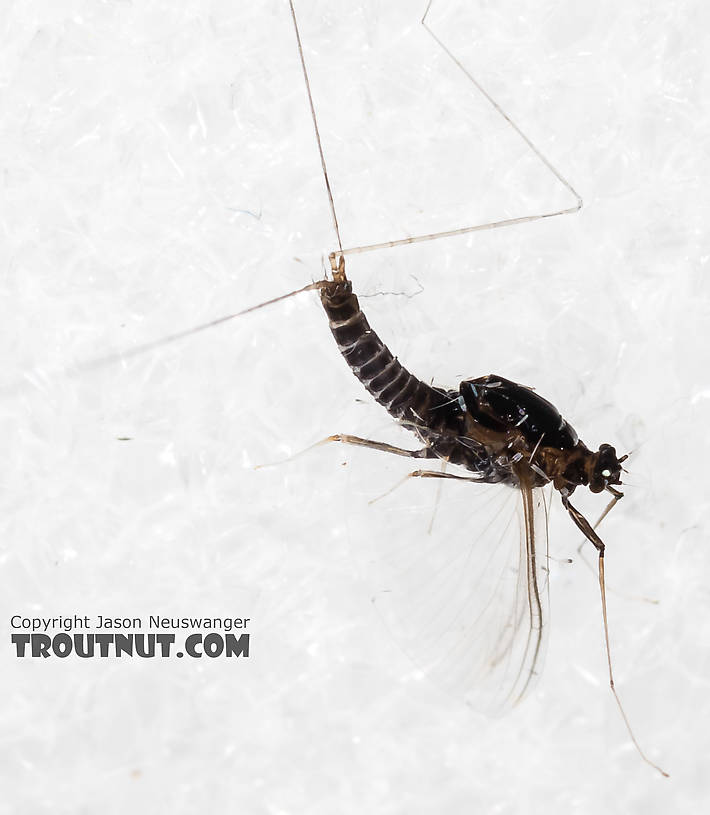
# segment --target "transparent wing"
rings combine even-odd
[[[544,491],[446,480],[412,479],[371,507],[368,529],[359,534],[360,541],[369,540],[367,571],[374,602],[395,640],[409,657],[418,671],[477,709],[497,715],[518,702],[530,690],[542,667],[547,632],[548,586],[547,503]],[[437,488],[441,492],[431,533],[426,531],[436,502]]]

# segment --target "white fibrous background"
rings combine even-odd
[[[436,487],[420,479],[369,505],[412,469],[412,462],[367,450],[328,445],[268,469],[334,432],[349,433],[413,448],[417,442],[372,401],[340,357],[313,292],[169,343],[160,340],[319,280],[336,243],[287,2],[29,0],[0,8],[1,505],[0,509],[1,811],[16,813],[427,813],[698,813],[710,803],[710,621],[707,463],[710,392],[708,6],[700,2],[434,2],[429,23],[439,37],[585,201],[579,213],[351,257],[347,267],[373,327],[418,377],[454,388],[461,379],[495,372],[535,388],[557,406],[591,448],[605,441],[628,453],[625,497],[599,529],[607,545],[609,623],[617,686],[642,749],[672,775],[665,781],[636,754],[609,691],[596,578],[577,551],[581,537],[554,497],[550,520],[550,636],[545,669],[528,698],[503,718],[487,719],[421,676],[380,619],[368,575],[392,511],[406,515],[405,545],[427,535]],[[490,105],[419,24],[425,3],[300,1],[297,9],[344,247],[573,208],[575,198]],[[28,615],[250,617],[250,658],[17,658],[9,618]],[[433,531],[464,545],[475,536],[475,502],[457,501]],[[579,492],[576,503],[593,520],[604,508],[604,498]]]

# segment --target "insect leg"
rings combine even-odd
[[[407,478],[417,477],[426,478],[432,478],[449,479],[480,483],[484,480],[481,476],[462,476],[444,472],[434,471],[417,470],[408,474]]]
[[[608,485],[607,490],[613,497],[592,528],[596,530],[608,514],[618,502],[624,497],[623,493]]]
[[[385,443],[346,434],[332,434],[287,458],[279,461],[254,466],[254,469],[259,469],[289,462],[319,447],[332,442],[339,442],[356,446],[366,447],[401,456],[417,458],[436,458],[435,454],[430,448],[426,447],[419,450],[408,450]]]
[[[570,503],[569,498],[563,494],[561,496],[563,505],[570,515],[573,521],[586,537],[595,547],[599,553],[601,559],[604,555],[605,545],[594,530],[594,529],[584,516]]]
[[[601,514],[595,523],[592,528],[596,530],[609,513],[623,496],[625,495],[614,488],[609,486],[606,490],[614,496]],[[584,541],[582,541],[577,550],[580,557],[587,566],[592,569],[591,565],[587,561],[582,551]]]
[[[595,531],[622,497],[623,498],[624,494],[609,485],[606,490],[611,493],[613,497],[592,527]],[[588,564],[581,550],[584,543],[583,541],[578,548],[578,553],[584,562]],[[586,531],[585,533],[584,532],[586,538]]]
[[[612,487],[607,487],[607,491],[614,496],[594,524],[592,528],[596,530],[609,513],[625,495]],[[644,596],[638,595],[633,595],[615,588],[607,585],[606,590],[607,592],[631,601],[648,603],[654,605],[658,605],[658,600]],[[578,547],[577,552],[580,559],[591,572],[594,573],[593,565],[588,561],[583,551],[585,540],[587,539],[585,534],[585,538]]]
[[[347,434],[333,434],[318,442],[312,446],[317,447],[332,442],[338,442],[358,446],[365,447],[401,456],[427,459],[436,458],[436,454],[428,446],[414,451],[401,448],[385,443],[371,440]]]
[[[596,548],[599,554],[598,563],[598,573],[602,608],[603,624],[609,679],[609,685],[620,712],[628,733],[637,751],[643,760],[665,777],[669,777],[667,773],[647,757],[641,748],[633,732],[615,687],[611,660],[606,599],[604,560],[605,546],[591,525],[577,509],[572,506],[567,495],[561,494],[562,501],[565,508],[574,522],[587,538]],[[615,494],[615,499],[611,506],[618,501],[621,494],[617,498]]]
[[[371,505],[394,492],[398,488],[408,481],[411,478],[417,477],[428,478],[442,478],[453,479],[463,481],[481,482],[482,478],[475,476],[468,477],[449,474],[444,472],[434,471],[417,470],[409,473],[383,494],[367,502]]]
[[[333,434],[312,446],[307,450],[332,442],[339,442],[378,450],[406,457],[430,459],[438,457],[428,446],[415,451],[408,450],[384,443],[345,434]],[[411,477],[424,476],[426,471],[416,471],[409,474],[384,494],[370,501],[371,504],[390,494],[395,489]],[[428,534],[431,534],[441,493],[440,484],[436,494],[434,507],[428,529]],[[447,477],[468,480],[479,480],[477,479],[445,474],[446,461],[442,459],[442,473],[429,473],[434,477],[439,476],[443,478]]]
[[[441,481],[437,486],[433,510],[427,530],[428,535],[432,535],[433,526],[435,521],[441,496],[442,485]],[[444,473],[446,472],[447,461],[445,459],[441,459],[441,472]]]

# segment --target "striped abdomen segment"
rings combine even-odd
[[[328,316],[330,328],[340,351],[353,372],[369,392],[394,418],[430,427],[438,423],[441,409],[449,400],[446,394],[423,383],[404,368],[372,329],[360,308],[357,297],[353,294],[350,280],[338,281],[327,281],[320,290],[321,301]]]

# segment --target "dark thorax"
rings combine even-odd
[[[542,486],[551,482],[556,489],[569,496],[579,486],[588,486],[592,492],[600,492],[611,485],[620,483],[621,464],[613,447],[604,443],[597,452],[591,452],[579,438],[577,433],[553,405],[530,388],[513,382],[497,375],[488,375],[460,383],[460,403],[466,414],[466,435],[483,445],[494,459],[498,468],[510,475],[505,480],[515,484],[523,471],[530,486]]]

